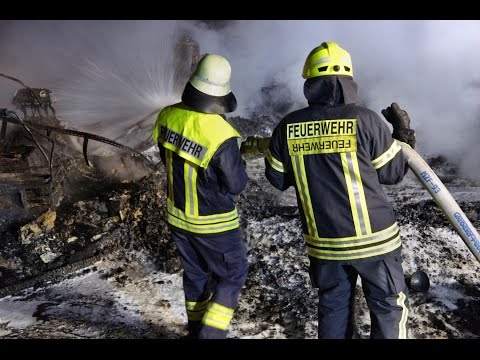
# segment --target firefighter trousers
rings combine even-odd
[[[408,298],[408,290],[405,280],[400,252],[398,250],[385,255],[382,259],[346,265],[331,263],[321,263],[314,258],[310,257],[310,277],[313,287],[318,289],[318,339],[347,339],[353,337],[355,292],[358,275],[360,276],[363,293],[370,312],[371,327],[370,338],[375,339],[396,339],[407,338]]]
[[[178,250],[183,268],[183,286],[185,297],[189,331],[190,338],[226,338],[227,330],[238,302],[239,295],[246,280],[248,270],[246,246],[240,229],[219,234],[205,235],[200,236],[171,227],[171,235]]]

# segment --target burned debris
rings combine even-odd
[[[15,93],[11,102],[16,110],[0,109],[0,290],[4,295],[49,278],[61,277],[77,268],[83,267],[114,248],[139,246],[145,236],[136,236],[136,241],[128,242],[141,227],[148,227],[149,236],[158,237],[158,224],[163,221],[162,210],[155,202],[146,206],[153,211],[146,221],[140,221],[146,211],[129,211],[135,202],[133,192],[153,186],[153,178],[161,185],[159,165],[142,153],[154,145],[151,139],[152,118],[159,110],[153,112],[131,126],[120,141],[138,138],[134,148],[116,140],[66,127],[65,121],[57,116],[54,105],[55,100],[51,91],[46,88],[33,88],[16,78],[0,73],[0,77],[16,82],[22,86]],[[199,45],[186,33],[174,46],[175,70],[172,92],[180,92],[200,58]],[[164,266],[172,261],[161,256],[157,256]],[[152,193],[155,199],[162,195],[160,190],[155,189]],[[152,244],[161,242],[152,239]],[[190,59],[183,62],[177,59]]]
[[[49,209],[56,209],[65,194],[64,181],[73,168],[93,176],[99,168],[93,168],[93,160],[89,159],[88,150],[89,140],[107,144],[122,149],[126,153],[118,154],[117,162],[125,164],[124,158],[131,155],[140,161],[146,169],[153,169],[155,165],[151,161],[138,151],[109,139],[93,134],[65,128],[63,123],[56,117],[52,102],[52,95],[50,90],[42,88],[26,88],[18,90],[15,94],[12,103],[19,109],[20,113],[5,109],[0,113],[2,124],[0,136],[0,165],[1,173],[0,194],[0,213],[6,227],[14,219],[21,222],[32,219]],[[83,144],[79,144],[77,137],[83,139]]]
[[[108,241],[99,241],[103,233],[121,219],[122,213],[119,209],[114,217],[106,217],[105,224],[99,219],[89,219],[89,214],[85,214],[82,223],[76,225],[65,239],[48,235],[56,222],[62,221],[63,210],[57,211],[62,203],[64,208],[72,205],[78,199],[94,195],[103,190],[124,183],[134,182],[155,172],[157,166],[144,155],[134,149],[109,139],[94,134],[66,128],[61,120],[56,117],[51,91],[47,89],[25,87],[15,93],[12,104],[16,106],[16,111],[4,109],[0,111],[1,128],[0,137],[0,228],[1,238],[0,260],[1,286],[14,286],[11,290],[18,289],[21,281],[39,276],[50,271],[74,263],[85,266],[82,262],[106,249]],[[102,143],[121,150],[105,156],[88,153],[89,140]],[[107,202],[110,207],[113,200]],[[16,79],[0,74],[10,79]]]

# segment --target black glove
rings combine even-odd
[[[413,129],[405,128],[401,128],[399,129],[394,129],[392,135],[393,138],[406,143],[412,147],[414,149],[415,149],[415,145],[416,139],[415,132]]]
[[[381,112],[388,122],[392,124],[393,130],[392,137],[398,140],[406,143],[415,149],[415,131],[412,129],[410,129],[410,119],[407,112],[401,109],[398,104],[394,102],[387,108],[382,110]]]
[[[260,155],[265,153],[268,148],[270,140],[270,137],[249,136],[245,141],[241,143],[240,152],[245,155],[252,157]]]
[[[257,153],[258,151],[257,146],[257,142],[258,138],[254,136],[248,136],[246,140],[242,142],[240,147],[240,151],[242,155],[245,154],[249,155],[253,153]]]

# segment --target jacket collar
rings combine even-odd
[[[347,76],[328,75],[326,76],[315,77],[306,80],[304,84],[304,94],[310,106],[311,105],[316,104],[324,106],[329,106],[344,105],[354,103],[358,103],[357,85],[353,79]]]

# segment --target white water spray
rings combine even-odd
[[[134,125],[142,122],[143,126],[153,128],[155,116],[162,107],[180,100],[181,94],[175,86],[175,74],[184,59],[176,58],[175,47],[180,39],[191,32],[189,23],[173,21],[41,21],[35,22],[13,21],[2,23],[0,27],[7,29],[4,39],[9,36],[7,58],[3,62],[11,66],[9,71],[32,87],[45,87],[52,90],[55,101],[54,105],[58,117],[65,122],[67,127],[89,132],[115,139],[122,138]],[[121,139],[132,145],[150,135],[145,134],[142,139]],[[8,93],[1,96],[11,101],[10,83]],[[23,47],[19,46],[19,40],[23,40]],[[35,52],[26,57],[25,52]],[[27,32],[30,37],[23,37]]]

